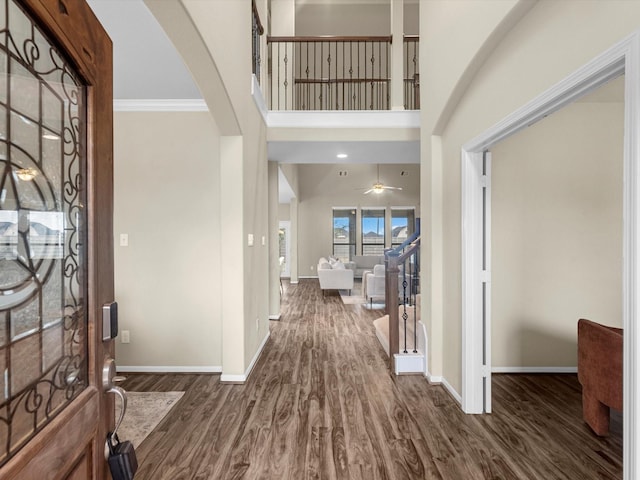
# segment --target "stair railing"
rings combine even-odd
[[[261,42],[260,38],[264,33],[264,28],[261,21],[255,1],[256,0],[252,0],[252,73],[255,74],[258,83],[260,83],[261,77]]]
[[[416,297],[419,292],[419,266],[420,234],[416,233],[401,245],[385,252],[385,309],[389,319],[389,355],[391,372],[395,372],[395,354],[400,353],[400,343],[399,334],[400,318],[404,329],[404,336],[402,344],[402,353],[417,353],[417,312]],[[407,327],[411,322],[413,326],[413,338],[409,340]],[[413,307],[411,312],[407,307]]]
[[[391,36],[296,36],[290,37],[268,36],[267,41],[269,56],[269,72],[270,84],[268,96],[270,110],[390,110],[390,70]]]
[[[418,110],[420,109],[419,54],[419,35],[405,35],[403,41],[404,59],[403,63],[404,71],[404,106],[405,110]]]

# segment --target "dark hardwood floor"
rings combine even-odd
[[[293,480],[314,479],[435,479],[458,480],[487,479],[622,479],[622,438],[621,415],[612,415],[612,435],[607,438],[595,437],[581,419],[581,392],[575,375],[494,375],[492,415],[465,415],[443,387],[430,385],[420,376],[393,377],[388,371],[386,355],[377,341],[371,322],[382,314],[356,305],[344,305],[338,295],[323,298],[316,280],[301,280],[299,285],[286,286],[280,322],[271,322],[271,336],[246,385],[220,384],[218,375],[173,374],[163,375],[129,374],[123,388],[132,391],[187,391],[181,400],[136,451],[140,467],[135,479],[223,479],[289,479]]]

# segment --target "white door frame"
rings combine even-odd
[[[483,218],[482,199],[484,185],[491,180],[482,176],[482,152],[511,135],[529,126],[616,77],[625,73],[624,162],[623,225],[623,316],[624,342],[623,403],[624,480],[640,478],[638,463],[640,456],[640,443],[638,437],[638,409],[640,378],[640,330],[637,319],[640,302],[640,51],[640,30],[623,40],[539,96],[463,146],[461,154],[462,180],[462,408],[467,413],[482,413],[491,409],[490,403],[485,406],[484,380],[491,367],[490,361],[482,362],[483,349],[490,348],[489,335],[484,335],[483,310],[487,308],[483,300],[483,284],[490,279],[490,264],[483,268],[483,250],[485,246],[482,233]],[[490,257],[490,243],[486,247]]]

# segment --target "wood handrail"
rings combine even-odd
[[[258,32],[260,36],[264,34],[264,28],[261,22],[261,21],[258,10],[256,5],[255,0],[252,0],[252,10],[253,14],[257,21]]]
[[[407,259],[419,248],[420,244],[420,238],[418,238],[415,242],[411,244],[408,248],[404,250],[404,252],[397,257],[396,258],[398,259],[398,263],[402,263]]]
[[[401,253],[398,251],[389,251],[385,253],[385,311],[388,316],[389,322],[389,359],[391,372],[395,374],[395,354],[399,353],[399,317],[397,300],[399,284],[398,281],[398,276],[400,272],[399,265],[404,263],[411,255],[415,254],[420,245],[420,235]]]
[[[325,79],[316,79],[296,78],[293,83],[300,84],[322,84],[345,83],[358,83],[381,82],[390,82],[390,79],[386,78],[347,78]]]
[[[388,253],[388,251],[394,251],[399,253],[400,252],[407,246],[413,243],[420,238],[420,232],[419,228],[415,232],[410,235],[404,242],[397,246],[386,251],[385,253]]]
[[[404,41],[419,41],[419,35],[404,35],[403,37]]]
[[[392,36],[339,36],[325,35],[323,36],[267,36],[267,43],[280,43],[284,42],[297,43],[302,43],[306,42],[310,43],[317,42],[387,42],[392,43]]]

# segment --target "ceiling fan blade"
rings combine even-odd
[[[374,191],[374,189],[372,188],[369,189],[364,192],[365,195],[370,193]]]
[[[402,187],[383,186],[382,188],[389,190],[402,190]]]

